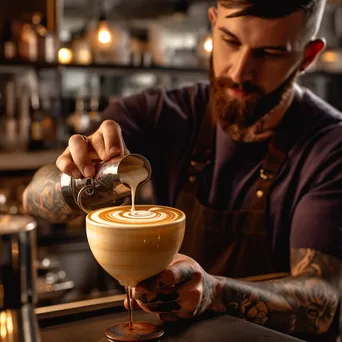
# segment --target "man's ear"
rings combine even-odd
[[[212,28],[215,26],[217,19],[217,8],[215,7],[210,7],[208,11],[208,15]]]
[[[326,46],[326,40],[322,38],[320,38],[309,42],[306,47],[305,52],[304,61],[303,59],[301,70],[302,71],[306,70],[315,60],[325,48]]]

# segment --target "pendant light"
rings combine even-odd
[[[105,13],[105,4],[103,0],[98,21],[97,30],[97,36],[96,34],[98,44],[101,46],[106,46],[111,44],[113,40],[113,36],[108,23],[107,17]]]
[[[180,21],[186,17],[190,5],[188,0],[177,0],[174,6],[173,11],[173,18]]]
[[[211,35],[207,37],[203,44],[204,51],[208,53],[208,54],[212,54],[211,53],[213,49],[213,43]]]
[[[208,63],[213,50],[213,42],[211,30],[211,26],[209,23],[206,29],[204,31],[199,37],[197,48],[197,55],[199,59],[199,66],[201,66],[208,67]]]

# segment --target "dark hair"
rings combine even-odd
[[[242,10],[232,14],[227,17],[232,18],[244,16],[252,16],[271,19],[272,18],[281,18],[300,10],[303,10],[306,15],[308,19],[317,13],[321,6],[320,6],[324,0],[263,0],[217,0],[222,6],[230,9],[239,8],[243,8]]]

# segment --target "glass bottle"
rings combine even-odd
[[[5,87],[4,96],[4,100],[5,108],[4,115],[2,121],[0,125],[1,135],[0,133],[1,145],[2,149],[6,151],[15,151],[17,147],[18,139],[17,131],[18,127],[18,124],[15,113],[16,107],[16,86],[15,81],[11,79],[11,80],[7,81]]]
[[[1,53],[1,57],[5,59],[6,60],[11,60],[15,58],[17,54],[17,49],[15,40],[13,32],[12,25],[10,20],[6,20],[3,32],[1,39],[2,50]]]
[[[90,120],[87,112],[86,111],[86,105],[85,101],[83,97],[76,98],[75,112],[70,115],[67,119],[67,124],[69,129],[69,133],[72,134],[81,134],[85,133],[90,126]]]
[[[19,45],[19,55],[21,59],[26,60],[32,62],[36,62],[38,57],[38,48],[37,35],[35,31],[31,25],[27,23],[24,23],[21,28],[20,32]]]
[[[44,139],[44,125],[43,127],[44,114],[41,108],[40,99],[38,93],[32,93],[31,97],[30,106],[30,118],[31,120],[29,128],[29,137],[28,150],[31,151],[42,150],[45,148]]]
[[[77,64],[84,65],[91,64],[92,60],[92,55],[90,43],[87,36],[86,30],[84,27],[80,32],[75,34],[72,43],[72,51],[74,62]]]

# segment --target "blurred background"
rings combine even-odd
[[[0,1],[0,213],[14,215],[22,213],[21,198],[22,192],[36,170],[43,165],[54,161],[64,149],[71,134],[84,132],[110,102],[121,96],[132,94],[149,87],[161,86],[166,87],[180,86],[207,79],[207,66],[212,47],[207,9],[217,1],[191,0],[22,0]],[[84,230],[84,217],[67,224],[52,225],[38,219],[38,256],[37,261],[39,306],[62,303],[119,293],[123,290],[98,266],[89,249]],[[315,65],[300,79],[300,83],[307,87],[337,108],[342,109],[342,1],[329,1],[320,34],[327,39],[328,46]],[[148,186],[140,192],[140,202],[149,201],[149,191]]]

